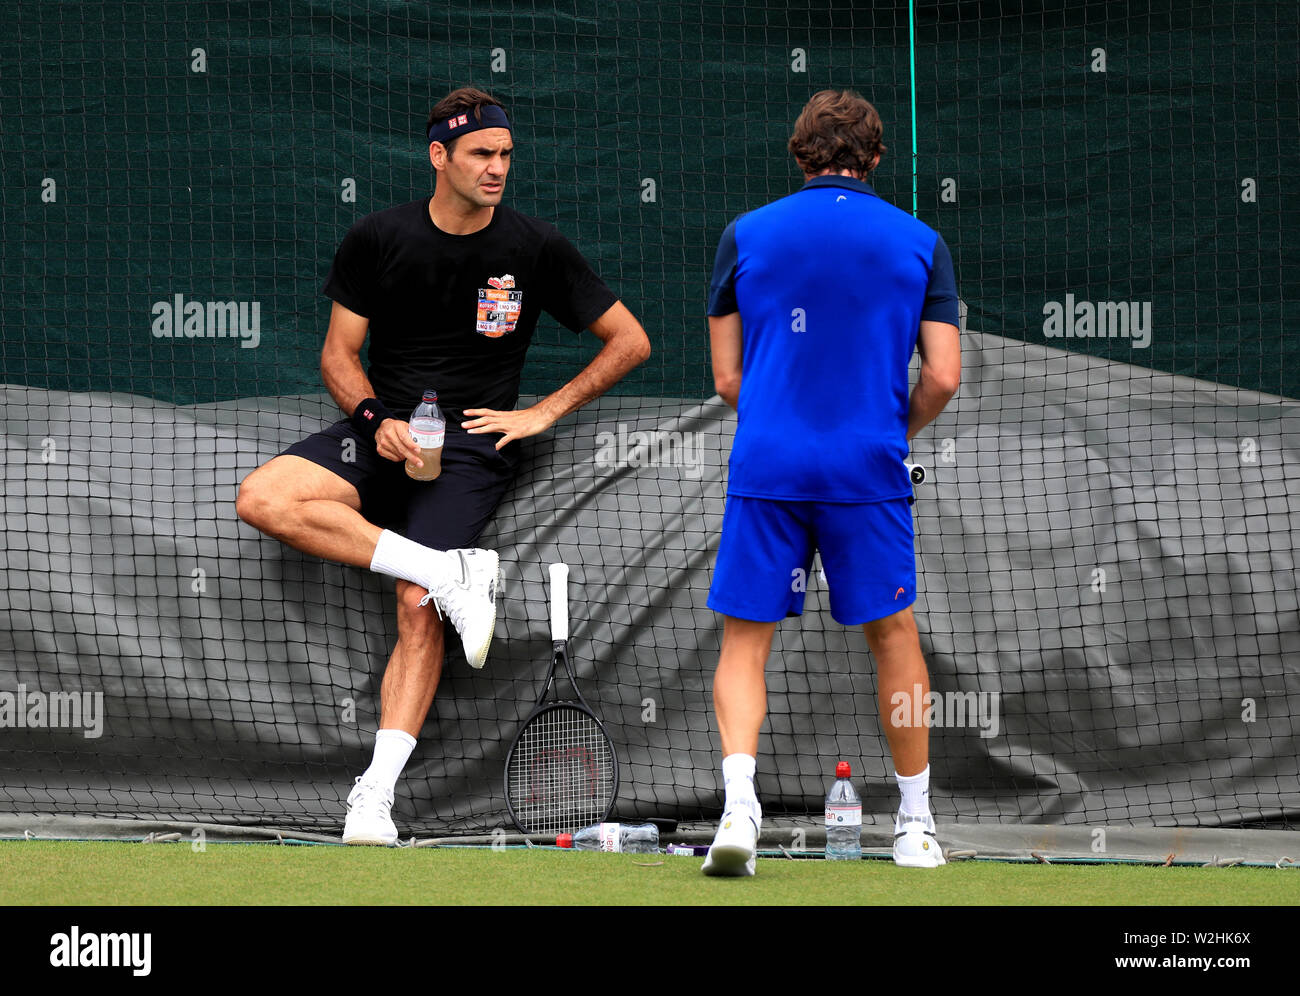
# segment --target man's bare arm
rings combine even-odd
[[[373,396],[373,388],[361,365],[360,354],[368,328],[368,319],[349,310],[338,302],[334,302],[321,360],[321,372],[325,386],[346,416],[350,417],[362,401]],[[381,456],[396,461],[411,458],[417,466],[422,466],[419,456],[419,449],[410,438],[408,424],[400,418],[384,419],[375,436],[376,447]]]
[[[368,328],[368,319],[351,311],[334,301],[321,359],[321,374],[326,387],[345,415],[350,416],[361,401],[373,396],[373,389],[360,361],[360,354]]]
[[[588,327],[605,344],[587,366],[569,383],[529,408],[512,411],[498,411],[487,409],[465,409],[465,415],[472,417],[462,424],[471,433],[502,433],[502,438],[495,443],[498,450],[511,441],[543,432],[561,418],[603,394],[631,370],[650,356],[650,343],[641,325],[621,302],[617,302]]]
[[[961,367],[959,329],[948,323],[921,321],[917,345],[921,358],[920,376],[910,398],[907,440],[911,439],[939,415],[959,387]]]
[[[712,365],[715,387],[718,393],[733,409],[737,409],[741,382],[743,354],[743,328],[739,312],[721,316],[709,316],[709,323]]]

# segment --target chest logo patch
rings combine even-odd
[[[520,316],[522,304],[522,291],[515,289],[515,278],[510,273],[497,277],[489,277],[487,281],[488,287],[478,289],[478,296],[476,331],[490,338],[501,337],[513,331]]]

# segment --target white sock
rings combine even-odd
[[[375,781],[392,792],[395,788],[396,782],[416,744],[416,740],[404,731],[393,729],[380,729],[376,735],[375,747],[372,762],[362,777],[362,781]]]
[[[908,815],[922,816],[930,814],[929,799],[929,784],[930,768],[928,764],[923,771],[913,776],[903,776],[895,772],[895,777],[902,794],[901,811]]]
[[[437,551],[417,543],[389,530],[384,530],[379,537],[370,566],[370,570],[396,578],[403,579],[431,590],[435,585],[452,567],[452,557],[444,551]],[[456,571],[459,578],[459,567]]]
[[[725,788],[725,798],[724,809],[731,809],[735,804],[752,809],[756,814],[760,812],[753,781],[756,770],[756,760],[753,756],[741,753],[734,753],[723,758],[722,769]]]

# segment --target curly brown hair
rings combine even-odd
[[[880,117],[873,105],[854,91],[847,90],[823,90],[813,95],[797,118],[788,148],[805,174],[818,174],[828,170],[835,172],[847,169],[866,177],[887,149],[882,141],[883,127]]]
[[[476,120],[481,120],[481,108],[485,106],[496,106],[505,111],[504,105],[497,99],[484,91],[471,87],[462,87],[451,92],[434,106],[428,116],[425,129],[426,136],[435,123],[447,120],[453,116],[473,111]],[[444,143],[449,155],[453,152],[460,135]]]

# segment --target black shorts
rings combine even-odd
[[[430,482],[414,481],[406,475],[404,461],[391,461],[379,455],[373,441],[365,440],[346,418],[290,446],[283,454],[304,458],[328,470],[352,484],[360,495],[362,515],[369,521],[423,545],[440,550],[473,547],[514,478],[517,444],[512,443],[499,453],[495,448],[499,434],[473,434],[453,430],[449,417],[441,461],[441,476]]]

